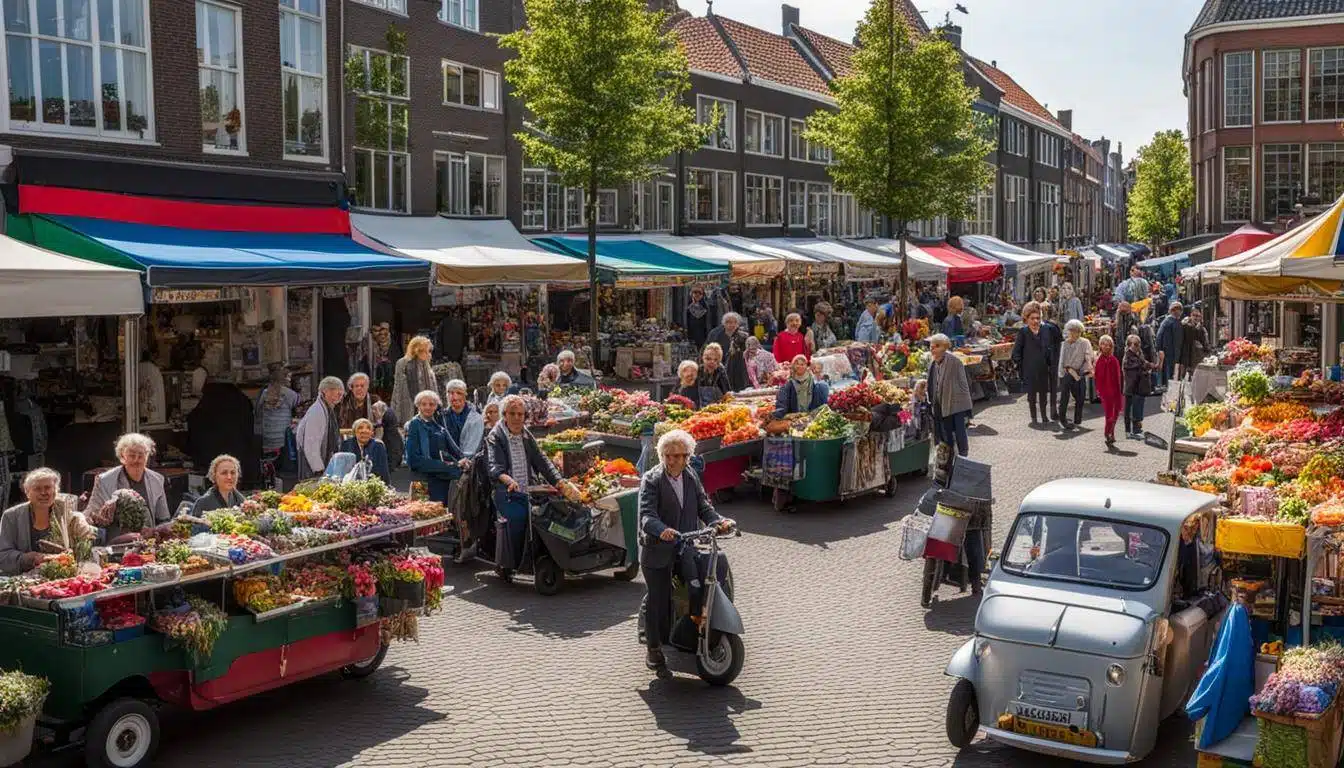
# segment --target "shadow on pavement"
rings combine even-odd
[[[1091,434],[1095,430],[1087,427],[1077,427],[1073,429],[1059,432],[1054,435],[1055,439],[1062,441],[1066,441]]]
[[[762,709],[762,702],[748,698],[734,686],[712,687],[697,679],[679,676],[669,680],[654,679],[646,689],[637,691],[653,715],[658,730],[686,740],[688,751],[711,755],[750,754],[754,750],[750,745],[739,743],[740,734],[731,716]]]
[[[1000,768],[1007,765],[1022,765],[1034,768],[1067,768],[1081,764],[1075,761],[1045,756],[1003,745],[981,738],[959,753],[952,764],[956,768]],[[1157,743],[1152,753],[1140,762],[1128,764],[1142,768],[1164,768],[1190,765],[1194,762],[1192,745],[1190,739],[1194,725],[1180,713],[1166,720],[1160,727]]]
[[[456,566],[449,565],[444,581],[455,588],[454,597],[509,615],[514,624],[507,629],[518,632],[533,632],[547,637],[570,639],[585,637],[621,624],[635,615],[644,591],[643,583],[618,581],[607,571],[567,579],[563,591],[548,598],[536,593],[530,576],[517,576],[511,584],[503,582],[490,570],[478,570],[479,564]]]
[[[924,624],[927,631],[960,636],[969,636],[974,630],[974,621],[981,599],[972,595],[969,590],[965,594],[958,593],[956,587],[945,585],[938,591],[938,597],[924,613]]]
[[[818,502],[797,501],[793,512],[775,512],[771,505],[758,503],[733,507],[731,516],[738,521],[744,531],[754,534],[783,539],[824,549],[837,542],[866,536],[883,531],[911,512],[929,483],[927,477],[911,475],[898,478],[896,495],[889,499],[877,492],[844,501]]]

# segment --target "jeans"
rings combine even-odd
[[[958,454],[964,457],[968,455],[968,440],[966,424],[969,414],[968,410],[946,416],[941,416],[936,419],[935,426],[939,441],[956,447]]]
[[[1074,413],[1073,424],[1081,423],[1085,394],[1085,379],[1075,379],[1067,374],[1060,378],[1060,388],[1061,392],[1058,416],[1061,421],[1065,422],[1071,396],[1074,400]]]
[[[495,489],[494,498],[496,513],[506,519],[509,538],[508,544],[512,559],[509,563],[496,562],[496,567],[512,569],[517,567],[522,557],[526,531],[530,520],[530,506],[528,494],[520,492],[510,492],[503,487]]]
[[[1125,422],[1127,433],[1136,432],[1140,430],[1142,424],[1144,413],[1144,405],[1145,395],[1134,394],[1126,396]]]

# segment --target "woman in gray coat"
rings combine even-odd
[[[966,456],[968,452],[967,421],[973,409],[968,378],[963,363],[954,355],[948,354],[951,344],[950,338],[940,333],[930,337],[930,349],[933,360],[928,373],[928,397],[932,408],[936,435],[939,441],[955,446],[959,455]]]
[[[106,502],[110,500],[117,489],[132,489],[147,503],[153,517],[148,523],[151,527],[171,520],[171,514],[167,501],[164,476],[147,467],[148,460],[154,454],[156,447],[152,439],[140,433],[129,433],[121,436],[116,442],[114,448],[115,454],[121,466],[106,471],[98,475],[84,510],[85,517],[96,517]],[[109,544],[126,534],[138,534],[140,531],[121,531],[114,523],[103,529],[102,543]]]

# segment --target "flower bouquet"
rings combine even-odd
[[[90,516],[90,522],[100,528],[115,525],[124,532],[138,532],[147,527],[150,517],[150,511],[147,503],[138,493],[130,489],[119,489],[114,491],[112,497]]]
[[[17,764],[27,757],[32,747],[35,722],[50,691],[50,683],[46,678],[28,675],[18,671],[0,673],[0,762],[8,765]]]

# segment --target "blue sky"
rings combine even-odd
[[[1104,136],[1123,143],[1126,162],[1159,130],[1186,128],[1186,103],[1182,94],[1181,71],[1184,37],[1203,0],[959,0],[970,14],[952,13],[954,22],[963,26],[963,48],[981,60],[993,60],[1049,110],[1073,109],[1075,132],[1092,139]],[[855,24],[869,6],[867,0],[795,0],[803,25],[843,40],[852,40]],[[715,12],[773,32],[782,29],[779,0],[718,0]],[[938,26],[955,3],[951,0],[914,0],[929,26]],[[700,16],[705,12],[703,3],[681,0],[682,8]]]

